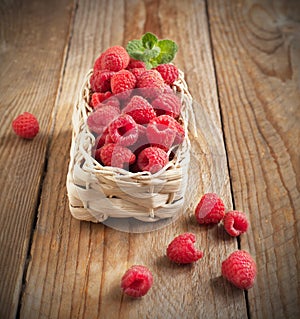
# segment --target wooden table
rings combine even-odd
[[[159,1],[34,0],[20,1],[7,0],[0,3],[1,136],[0,141],[1,230],[0,271],[0,318],[7,318],[300,318],[300,195],[300,164],[299,160],[300,128],[300,1],[237,0]],[[71,121],[73,106],[84,76],[100,52],[113,45],[125,45],[131,39],[139,38],[147,30],[162,38],[174,39],[180,47],[174,63],[184,71],[191,93],[199,106],[194,111],[198,127],[208,119],[214,125],[192,140],[192,158],[189,190],[191,205],[175,223],[151,233],[131,234],[115,230],[100,223],[80,222],[72,217],[69,210],[66,184],[71,138]],[[251,225],[249,231],[237,240],[226,235],[222,226],[200,227],[194,220],[193,209],[202,194],[213,190],[222,197],[228,209],[245,210]],[[258,274],[255,286],[248,293],[237,289],[221,278],[221,261],[238,248],[248,250],[257,261]],[[191,266],[178,266],[169,262],[165,256],[166,247],[173,237],[187,231],[196,233],[198,247],[204,250],[205,258]],[[122,296],[119,286],[121,277],[127,268],[136,263],[147,265],[153,272],[155,283],[148,295],[138,301]],[[22,140],[12,132],[11,121],[25,110],[38,116],[41,131],[33,141]],[[195,177],[193,171],[199,169],[200,175]],[[210,144],[215,143],[213,153]]]

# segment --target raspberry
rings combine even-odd
[[[112,76],[111,81],[111,89],[114,94],[116,94],[121,93],[134,88],[136,84],[136,78],[134,74],[127,70],[121,70]]]
[[[25,113],[21,114],[15,118],[12,122],[12,127],[15,133],[19,136],[26,139],[32,139],[38,134],[39,130],[39,124],[37,118],[32,114],[28,112],[23,112]]]
[[[168,246],[167,249],[167,255],[169,259],[176,263],[181,264],[186,264],[190,263],[195,262],[201,258],[203,257],[203,252],[196,249],[194,246],[196,239],[195,235],[192,233],[184,233],[174,238]]]
[[[224,223],[224,227],[228,234],[234,237],[238,236],[247,231],[249,225],[245,213],[237,211],[230,211],[225,214],[225,216],[223,222]]]
[[[137,81],[137,87],[140,88],[148,88],[149,90],[145,92],[148,95],[144,97],[154,98],[158,96],[159,94],[163,92],[164,86],[164,81],[159,72],[155,70],[151,69],[153,70],[147,70],[140,75]]]
[[[95,72],[102,70],[102,60],[104,56],[102,53],[95,61],[94,63],[93,70]]]
[[[100,59],[101,67],[102,70],[106,69],[112,71],[117,72],[121,70],[126,68],[128,66],[130,58],[127,52],[124,47],[118,46],[114,46],[109,48],[104,52],[103,52],[99,59]]]
[[[121,288],[125,294],[129,295],[129,296],[137,298],[137,297],[141,297],[147,294],[153,283],[153,277],[151,272],[147,267],[140,265],[134,265],[126,271],[121,280]]]
[[[251,255],[247,251],[239,250],[232,253],[227,259],[222,262],[222,275],[230,282],[238,288],[246,290],[253,287],[257,272],[256,264]]]
[[[168,162],[168,156],[166,152],[162,149],[157,147],[147,147],[140,152],[138,156],[137,163],[138,167],[140,171],[148,171],[153,174],[157,172],[163,168]]]
[[[129,165],[134,163],[136,158],[134,154],[127,148],[113,143],[108,143],[101,147],[100,149],[96,150],[95,156],[96,160],[100,159],[104,166],[111,166],[121,168],[128,168]]]
[[[118,110],[120,110],[120,102],[118,98],[114,96],[113,96],[108,99],[104,101],[103,102],[104,105],[110,105],[108,106],[113,107],[117,109]]]
[[[130,69],[130,71],[136,78],[138,80],[141,74],[142,74],[147,70],[143,68],[132,68],[134,69]]]
[[[173,93],[164,93],[155,99],[152,103],[152,105],[156,112],[157,116],[165,114],[173,117],[176,118],[179,116],[181,109],[181,102],[179,98],[176,94],[172,92]]]
[[[114,143],[118,143],[120,145],[124,146],[128,146],[133,144],[137,141],[138,137],[138,128],[137,124],[131,116],[127,114],[122,114],[112,122],[109,126],[109,132],[110,136]]]
[[[156,117],[155,111],[154,110],[150,103],[142,97],[140,96],[133,96],[129,103],[127,105],[123,110],[124,113],[128,114],[139,124],[145,124],[149,123],[150,120]]]
[[[179,73],[177,67],[172,64],[162,64],[158,66],[155,69],[160,73],[166,84],[171,85],[178,79]]]
[[[217,194],[213,193],[206,193],[201,199],[196,208],[195,213],[196,218],[199,224],[208,224],[212,223],[216,224],[220,222],[223,218],[225,214],[225,207],[222,201],[218,196]]]
[[[103,132],[103,133],[98,135],[95,141],[95,148],[97,149],[101,148],[104,144],[113,143],[113,142],[110,137],[109,132],[107,127]]]
[[[94,112],[89,115],[87,120],[87,124],[90,130],[98,134],[102,134],[112,120],[113,120],[119,115],[119,111],[115,108],[111,108],[109,105],[100,108],[97,108]]]
[[[129,65],[128,63],[127,69],[130,70],[137,68],[141,68],[146,69],[146,65],[145,62],[138,60],[136,60],[132,58],[130,58]]]
[[[176,132],[173,127],[169,125],[169,122],[160,120],[160,117],[156,117],[150,121],[147,127],[147,135],[149,142],[153,145],[155,145],[162,148],[166,151],[170,149],[170,148],[173,144],[176,136]]]
[[[113,94],[109,91],[108,91],[104,93],[96,92],[92,94],[90,104],[93,108],[95,108],[101,105],[102,102],[110,97]]]
[[[99,92],[104,93],[111,90],[111,77],[116,73],[111,71],[106,70],[102,70],[100,71],[95,72],[91,75],[90,80],[91,90],[94,92]]]

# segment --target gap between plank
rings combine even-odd
[[[50,146],[55,126],[55,122],[57,111],[59,101],[62,90],[63,82],[65,74],[66,66],[68,61],[70,48],[73,36],[76,13],[78,8],[78,0],[74,0],[73,4],[73,8],[71,14],[67,40],[63,54],[63,57],[61,67],[61,72],[59,78],[56,97],[53,110],[52,111],[52,124],[49,133],[46,145],[45,159],[43,167],[43,171],[40,182],[37,196],[37,200],[35,212],[33,217],[31,231],[28,246],[26,258],[24,264],[22,280],[21,287],[19,295],[18,305],[15,319],[19,319],[21,314],[22,298],[25,292],[26,286],[26,280],[29,264],[31,260],[31,250],[33,242],[34,233],[37,225],[39,209],[41,201],[41,197],[43,188],[44,181],[47,173],[50,148]]]
[[[229,179],[230,190],[232,201],[233,210],[234,209],[236,209],[235,201],[234,196],[233,187],[231,179],[231,173],[230,169],[228,153],[227,152],[226,139],[224,126],[223,121],[223,117],[221,109],[221,105],[220,96],[218,85],[218,78],[217,74],[215,58],[212,37],[210,18],[208,6],[208,1],[210,0],[205,0],[205,7],[207,19],[208,27],[209,40],[213,66],[216,85],[217,96],[219,108],[219,112],[222,132],[223,137],[224,141],[224,146],[226,155],[227,171],[228,169]],[[244,294],[246,306],[247,316],[248,319],[251,319],[250,308],[249,302],[248,291],[244,290]],[[241,250],[241,241],[239,235],[237,238],[237,245],[239,250]]]

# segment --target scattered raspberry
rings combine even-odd
[[[238,288],[247,290],[253,287],[257,272],[256,264],[251,255],[247,251],[239,250],[232,253],[226,260],[222,262],[222,275],[229,281]]]
[[[177,67],[172,64],[161,64],[156,67],[156,70],[160,73],[166,84],[171,85],[178,79],[179,73]]]
[[[153,70],[147,70],[140,75],[137,81],[137,87],[140,88],[148,88],[147,92],[146,90],[147,96],[144,97],[152,98],[151,99],[156,97],[163,92],[164,86],[164,81],[159,72],[155,70],[151,69]]]
[[[109,48],[104,52],[103,52],[99,59],[100,59],[101,64],[101,68],[102,70],[106,69],[112,71],[117,72],[121,70],[126,68],[128,66],[130,58],[126,50],[121,46],[114,46]]]
[[[39,130],[39,124],[37,118],[32,114],[28,112],[23,112],[25,113],[21,114],[14,119],[12,123],[12,127],[15,133],[19,136],[26,139],[32,139],[38,134]]]
[[[104,93],[96,92],[92,94],[91,99],[90,105],[94,108],[99,107],[103,101],[104,101],[109,98],[113,94],[109,91],[108,91]]]
[[[169,115],[177,119],[179,115],[181,110],[181,102],[178,96],[173,92],[171,93],[166,93],[162,94],[155,99],[152,103],[152,105],[156,112],[157,116],[162,115],[164,114]]]
[[[99,92],[104,93],[111,90],[111,77],[116,73],[111,71],[106,70],[102,70],[100,71],[95,72],[91,75],[90,80],[91,90],[94,92]]]
[[[184,233],[174,238],[167,248],[167,255],[169,259],[176,263],[182,264],[186,264],[194,262],[198,260],[203,257],[203,252],[198,250],[194,247],[194,244],[196,240],[195,235],[192,233]]]
[[[149,123],[150,120],[156,117],[155,111],[151,105],[147,100],[140,96],[133,96],[130,101],[127,105],[123,110],[124,113],[128,114],[139,124],[145,124]]]
[[[147,147],[140,152],[138,156],[137,163],[138,167],[140,171],[148,171],[153,174],[157,172],[163,168],[168,162],[168,156],[166,152],[162,149],[157,147]]]
[[[138,137],[138,128],[137,124],[131,116],[127,114],[122,114],[112,122],[109,126],[109,132],[110,136],[114,143],[118,143],[120,145],[124,146],[128,146],[133,144],[137,141]]]
[[[133,68],[135,69],[131,69],[130,72],[136,77],[137,81],[141,75],[142,74],[147,70],[143,68]]]
[[[230,211],[225,214],[225,216],[223,222],[224,223],[224,227],[228,234],[234,237],[238,236],[247,231],[249,225],[245,213],[238,211]]]
[[[130,71],[126,70],[121,70],[112,76],[111,81],[111,89],[114,94],[116,94],[124,92],[131,89],[135,88],[136,82],[136,78]]]
[[[100,108],[98,108],[92,113],[88,116],[87,123],[88,126],[91,131],[98,134],[102,134],[112,120],[119,116],[119,112],[116,108],[112,108],[108,105]]]
[[[204,195],[203,196],[200,201],[196,208],[195,213],[196,218],[199,224],[208,224],[212,223],[216,224],[220,222],[223,218],[225,214],[225,208],[224,204],[217,194],[213,193],[208,193]]]
[[[169,123],[170,122],[160,119],[160,117],[156,117],[150,121],[147,127],[147,135],[149,142],[153,145],[160,147],[166,151],[168,151],[173,144],[176,136],[176,132],[172,125],[171,127]]]
[[[96,151],[95,157],[98,161],[98,157],[105,166],[110,166],[128,169],[129,165],[134,163],[136,158],[134,154],[127,148],[117,144],[112,143],[108,143]]]
[[[138,60],[136,60],[132,58],[130,58],[129,65],[128,63],[127,69],[130,70],[137,68],[141,68],[146,69],[146,65],[145,62]]]
[[[134,265],[126,271],[121,280],[121,287],[124,293],[132,297],[141,297],[147,294],[153,283],[153,277],[151,272],[147,267],[140,265]]]

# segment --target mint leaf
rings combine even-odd
[[[151,49],[155,46],[158,41],[158,38],[153,34],[149,32],[147,33],[145,33],[142,38],[142,41],[144,48]]]
[[[161,51],[159,55],[156,59],[157,63],[159,64],[163,64],[171,62],[174,58],[178,50],[178,46],[177,45],[174,41],[170,40],[159,40],[157,44]]]
[[[133,58],[138,60],[142,60],[141,59],[144,53],[145,49],[141,40],[131,40],[133,41],[129,41],[126,47],[126,49],[129,55]]]

